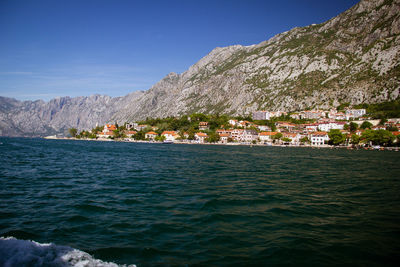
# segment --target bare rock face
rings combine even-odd
[[[223,48],[216,48],[182,74],[171,73],[147,91],[133,93],[124,97],[112,98],[105,96],[96,96],[72,98],[66,97],[54,99],[47,103],[40,101],[20,102],[12,99],[0,98],[0,135],[41,135],[64,131],[71,127],[87,129],[106,122],[116,122],[120,123],[152,117],[176,116],[195,112],[212,113],[225,113],[233,115],[244,115],[258,109],[290,111],[316,107],[321,108],[330,108],[346,102],[353,104],[380,102],[399,98],[400,90],[400,0],[362,0],[358,4],[341,14],[322,24],[293,29],[275,36],[269,40],[256,45],[248,46],[237,45]]]

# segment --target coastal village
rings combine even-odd
[[[147,121],[127,123],[121,126],[116,123],[97,127],[89,131],[83,130],[78,134],[76,129],[70,129],[70,135],[75,138],[83,139],[114,140],[133,142],[191,143],[204,144],[234,144],[281,146],[311,146],[322,147],[327,146],[368,147],[399,146],[400,142],[400,118],[376,119],[369,117],[365,109],[346,108],[342,111],[332,110],[307,110],[288,114],[280,111],[254,111],[251,117],[242,118],[230,118],[224,115],[206,115],[199,113],[177,118],[171,117],[164,119],[147,119]]]

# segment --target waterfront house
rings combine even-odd
[[[242,140],[246,142],[250,142],[257,141],[258,139],[258,134],[256,130],[250,129],[244,129],[243,133],[243,137]]]
[[[312,132],[310,135],[310,137],[311,145],[316,146],[324,145],[325,143],[329,141],[329,137],[327,132]]]
[[[199,142],[200,143],[204,143],[206,138],[209,136],[205,133],[199,132],[195,134],[195,140]]]
[[[155,139],[158,135],[156,132],[152,131],[145,133],[145,137],[146,139],[154,141]]]
[[[230,134],[226,133],[221,133],[220,135],[219,133],[220,139],[220,143],[228,143],[228,139],[230,136]]]
[[[258,137],[260,141],[265,143],[268,142],[272,142],[273,136],[274,136],[279,132],[260,132],[258,135]]]
[[[300,143],[301,135],[299,133],[295,133],[285,132],[287,133],[283,133],[283,138],[287,138],[291,139],[290,144],[298,144]]]
[[[180,136],[174,131],[165,131],[160,135],[164,136],[166,141],[174,141]]]
[[[231,136],[233,140],[238,141],[242,141],[243,137],[243,131],[245,130],[241,129],[233,129],[231,133]]]

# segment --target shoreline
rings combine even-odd
[[[200,145],[208,145],[231,146],[247,146],[251,147],[255,146],[262,147],[277,147],[300,148],[325,149],[336,149],[359,150],[363,150],[382,151],[386,150],[387,151],[393,151],[398,152],[400,149],[400,147],[381,147],[378,149],[371,147],[360,147],[358,148],[350,146],[339,146],[323,145],[319,146],[305,145],[293,145],[271,144],[261,144],[239,143],[202,143],[182,141],[183,142],[173,142],[168,144],[177,144]],[[79,138],[67,137],[40,137],[48,140],[65,140],[88,141],[110,142],[133,143],[139,143],[158,144],[162,144],[166,145],[165,143],[157,141],[132,140],[125,140],[103,139],[101,138],[99,139]]]

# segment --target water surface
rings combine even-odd
[[[400,248],[400,153],[387,151],[355,151],[322,149],[231,146],[177,145],[6,138],[1,138],[0,186],[0,236],[13,236],[17,238],[72,247],[84,251],[103,261],[142,266],[175,265],[209,265],[213,266],[242,265],[395,265]]]

